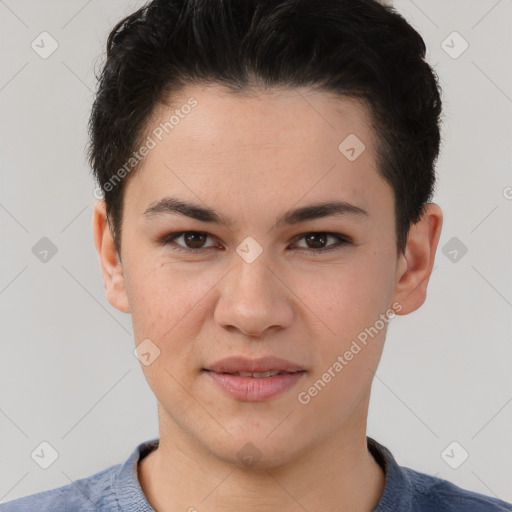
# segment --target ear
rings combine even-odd
[[[107,298],[111,305],[123,312],[130,313],[130,308],[127,296],[122,264],[109,228],[106,212],[106,207],[104,199],[100,199],[95,204],[93,210],[93,226],[94,242],[100,261]]]
[[[410,229],[405,250],[399,257],[397,268],[396,283],[393,300],[401,304],[402,308],[395,310],[397,314],[404,315],[417,310],[425,301],[428,282],[431,275],[442,226],[443,216],[441,209],[436,204],[428,203],[425,207],[423,215],[417,223],[412,225]]]

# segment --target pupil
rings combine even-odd
[[[205,234],[203,233],[196,233],[190,232],[185,235],[185,240],[187,245],[191,246],[191,248],[201,248],[201,246],[204,242],[204,238]],[[200,241],[194,240],[194,237],[200,237],[203,239]]]
[[[326,241],[326,234],[322,233],[317,233],[315,234],[310,234],[306,235],[306,237],[307,243],[312,242],[313,242],[313,248],[322,248],[324,245]],[[319,238],[321,239],[320,243],[316,242],[315,244],[315,239],[317,239]]]

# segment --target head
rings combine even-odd
[[[268,465],[286,462],[341,431],[364,428],[372,376],[379,360],[390,318],[416,310],[423,303],[443,220],[438,206],[431,204],[440,139],[439,126],[441,103],[435,73],[425,61],[425,45],[420,35],[394,10],[372,0],[272,1],[154,0],[116,25],[109,37],[105,62],[90,120],[90,161],[104,199],[97,201],[94,216],[95,243],[100,256],[108,298],[115,307],[132,315],[136,345],[148,339],[156,358],[142,369],[158,400],[161,421],[219,457],[232,461],[246,441],[257,445]],[[218,360],[233,355],[254,358],[273,355],[293,362],[304,370],[297,386],[259,403],[232,398],[214,386],[205,371]],[[297,411],[271,435],[267,435],[291,409]]]

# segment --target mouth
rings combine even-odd
[[[227,375],[232,375],[237,377],[241,377],[262,378],[273,377],[277,375],[289,374],[294,373],[299,373],[297,372],[287,372],[278,370],[276,371],[252,372],[242,372],[244,371],[236,372],[214,372],[219,373]],[[298,370],[302,372],[306,370]],[[206,371],[213,371],[211,370],[205,370]]]
[[[262,357],[255,359],[248,358],[244,356],[234,356],[222,359],[211,364],[204,368],[204,370],[219,373],[238,374],[241,376],[268,377],[267,373],[294,373],[300,371],[306,371],[301,366],[285,359],[280,358],[273,356]]]
[[[258,359],[250,359],[243,357],[233,357],[221,360],[203,369],[203,373],[207,376],[227,395],[240,401],[258,402],[270,399],[294,387],[307,371],[298,365],[289,361],[271,356]]]

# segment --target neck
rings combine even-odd
[[[173,423],[160,421],[160,441],[158,449],[146,456],[139,464],[139,482],[149,502],[157,512],[190,511],[205,512],[222,510],[226,512],[243,510],[247,512],[266,510],[281,510],[285,512],[321,510],[331,512],[348,510],[362,512],[371,512],[376,507],[384,488],[385,474],[368,450],[366,436],[366,422],[363,428],[332,432],[330,439],[324,439],[320,445],[303,452],[300,457],[288,463],[266,469],[242,468],[225,460],[221,460],[197,445]]]

